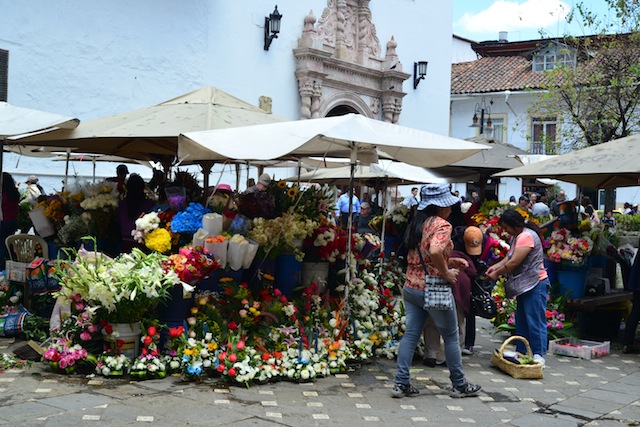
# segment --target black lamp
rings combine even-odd
[[[280,27],[282,15],[278,11],[276,4],[273,14],[272,12],[268,17],[265,17],[264,34],[264,50],[269,50],[269,48],[273,39],[277,38],[280,31]]]
[[[417,62],[414,62],[414,78],[413,83],[414,89],[416,89],[420,81],[421,80],[425,79],[426,73],[427,75],[427,70],[428,62],[426,61],[421,61]]]
[[[489,134],[492,129],[492,122],[490,117],[491,111],[491,107],[493,104],[493,100],[490,100],[489,105],[486,104],[484,96],[481,101],[475,105],[474,113],[470,127],[479,127],[479,134],[483,134],[485,130],[489,132]],[[486,130],[485,127],[485,115],[487,115],[488,119],[486,123]],[[480,119],[478,119],[478,114],[480,114]]]

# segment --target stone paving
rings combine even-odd
[[[218,382],[186,383],[175,377],[154,381],[133,382],[75,375],[65,376],[52,373],[39,363],[26,370],[10,370],[0,374],[0,426],[146,425],[269,426],[333,425],[347,423],[352,426],[450,425],[454,424],[486,426],[500,425],[529,426],[571,426],[588,425],[611,426],[640,425],[640,357],[614,351],[603,358],[588,360],[548,355],[543,380],[513,379],[490,364],[491,352],[500,345],[504,337],[491,335],[492,327],[480,318],[475,355],[462,357],[468,381],[481,384],[483,389],[478,398],[454,399],[449,396],[446,389],[450,385],[447,369],[424,367],[416,360],[412,374],[413,382],[421,391],[421,395],[413,398],[392,399],[390,395],[395,369],[395,361],[377,359],[351,372],[301,384],[285,382],[245,387],[228,387]],[[0,351],[7,351],[12,340],[0,340]]]

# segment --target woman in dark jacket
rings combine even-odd
[[[13,178],[9,173],[3,171],[2,178],[2,220],[0,224],[0,270],[4,270],[7,259],[9,255],[5,243],[5,239],[9,236],[14,234],[17,230],[17,218],[19,210],[19,202],[20,196]]]
[[[632,353],[638,353],[639,349],[635,345],[635,334],[637,326],[640,321],[640,257],[636,254],[627,283],[627,290],[632,291],[633,292],[632,303],[632,309],[625,323],[625,328],[622,342],[623,344],[623,353],[631,354]]]

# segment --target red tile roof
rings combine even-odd
[[[539,89],[545,80],[545,74],[541,72],[533,72],[531,61],[521,56],[501,56],[499,57],[487,57],[468,62],[452,64],[451,89],[451,94],[483,93],[510,90]]]

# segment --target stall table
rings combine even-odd
[[[620,304],[632,300],[632,292],[620,290],[612,290],[609,294],[598,296],[585,297],[576,299],[569,299],[565,306],[568,316],[576,318],[579,334],[582,338],[586,338],[600,340],[612,340],[616,338],[620,331],[620,327],[624,312],[624,308]]]

